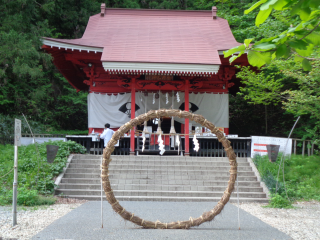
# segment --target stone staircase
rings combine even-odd
[[[229,176],[229,162],[227,158],[185,157],[175,156],[112,156],[112,161],[109,168],[109,178],[116,197],[119,201],[210,201],[214,202],[219,201],[228,184]],[[101,156],[93,155],[74,155],[69,165],[64,174],[58,187],[55,192],[57,195],[61,194],[66,197],[93,200],[101,200],[101,195],[100,170]],[[237,158],[238,164],[239,194],[240,202],[267,202],[267,197],[248,161],[247,158]],[[237,188],[231,195],[230,202],[237,202]]]

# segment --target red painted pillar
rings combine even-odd
[[[135,80],[134,77],[131,81],[131,114],[131,119],[134,119],[135,117]],[[130,136],[130,155],[134,155],[135,153],[135,129],[134,127],[131,131]]]
[[[185,156],[189,156],[189,119],[185,118],[185,150]],[[186,80],[185,87],[185,111],[189,111],[189,80]]]

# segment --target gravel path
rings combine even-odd
[[[296,207],[293,209],[285,209],[263,208],[262,206],[267,204],[248,203],[246,204],[244,203],[240,205],[240,208],[255,216],[264,222],[274,227],[287,234],[296,240],[320,240],[320,202],[314,201],[309,202],[299,202],[293,205]]]
[[[240,204],[240,208],[246,211],[272,226],[289,235],[294,239],[298,240],[302,240],[306,239],[311,240],[320,240],[320,202],[313,201],[309,202],[302,202],[295,204],[296,209],[282,209],[262,208],[263,204],[253,203]],[[61,200],[56,204],[51,206],[37,207],[26,207],[18,209],[18,225],[12,229],[12,211],[11,207],[0,207],[0,239],[9,239],[7,238],[23,240],[29,239],[49,225],[57,219],[63,216],[72,210],[82,205],[85,201],[76,201],[62,202]]]
[[[18,213],[17,220],[19,224],[12,228],[12,207],[4,207],[0,206],[0,240],[12,239],[27,240],[42,230],[53,222],[84,203],[85,201],[71,200],[59,199],[57,203],[53,205],[48,206],[30,207],[18,207]]]

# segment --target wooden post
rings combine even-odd
[[[302,154],[302,156],[304,156],[305,150],[305,141],[303,141]]]
[[[190,152],[189,154],[189,119],[185,118],[185,150],[185,156],[189,156]],[[185,87],[185,111],[189,111],[189,80],[186,80]]]
[[[312,156],[314,153],[314,143],[312,143],[311,154]]]
[[[132,86],[131,91],[131,119],[134,119],[135,117],[135,80],[133,77],[131,81]],[[130,155],[134,155],[135,153],[135,129],[134,127],[131,131],[130,136]]]
[[[292,140],[294,141],[294,155],[296,155],[297,139],[296,141],[296,139]]]
[[[311,146],[311,141],[308,141],[307,147],[308,149],[308,156],[312,155],[311,154],[310,150],[311,150],[309,146],[310,144]]]

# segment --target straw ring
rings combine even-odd
[[[198,224],[192,217],[187,221],[181,221],[173,222],[169,224],[170,228],[179,229],[185,229],[201,224],[208,221],[212,221],[217,214],[217,209],[221,211],[229,200],[230,193],[227,189],[234,189],[235,182],[234,179],[237,175],[237,165],[236,156],[230,145],[230,143],[224,136],[221,131],[214,127],[216,126],[202,117],[193,118],[196,117],[190,112],[172,109],[169,109],[164,111],[149,111],[148,113],[144,114],[146,118],[151,119],[167,116],[172,117],[176,117],[192,119],[197,123],[208,126],[209,130],[221,134],[216,134],[219,141],[222,142],[225,149],[228,153],[229,162],[232,163],[230,170],[230,175],[228,185],[217,206],[209,212],[206,212],[205,218],[201,216],[202,221]],[[122,207],[115,197],[110,184],[109,174],[101,174],[102,181],[108,201],[112,207],[117,204],[119,205],[113,209],[126,220],[128,220],[128,216],[132,215],[129,220],[130,221],[137,225],[143,226],[145,228],[168,228],[168,223],[158,224],[160,222],[152,222],[143,220],[137,216],[133,219],[135,213],[130,213]],[[108,147],[105,148],[103,154],[103,169],[107,170],[111,161],[110,156],[114,149],[114,140],[113,142],[109,142]],[[121,126],[115,134],[121,136],[128,131],[128,127],[133,128],[139,124],[141,118],[140,116],[134,119]],[[219,205],[220,205],[216,210],[215,208]],[[121,208],[121,211],[117,210]]]

